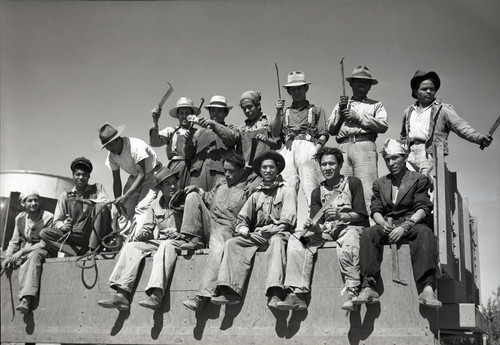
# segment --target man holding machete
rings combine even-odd
[[[439,77],[436,72],[425,72],[417,70],[410,82],[413,98],[418,99],[415,103],[407,108],[404,112],[401,134],[401,139],[406,140],[408,146],[410,150],[407,163],[409,169],[428,175],[432,169],[433,164],[432,153],[432,144],[443,144],[444,154],[448,155],[448,136],[451,130],[461,137],[471,142],[479,144],[483,148],[489,146],[493,140],[491,136],[485,135],[478,132],[456,113],[452,105],[443,103],[434,97],[442,84]]]

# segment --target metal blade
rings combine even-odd
[[[158,107],[161,108],[162,108],[163,105],[172,93],[173,93],[174,89],[170,83],[168,81],[167,83],[169,86],[169,88],[162,98],[158,104]]]
[[[496,130],[500,124],[500,116],[499,116],[491,128],[489,132],[489,134],[491,137]]]

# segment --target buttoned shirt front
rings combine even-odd
[[[410,111],[409,126],[409,133],[408,135],[410,143],[416,140],[423,141],[427,140],[429,136],[429,130],[431,118],[432,104],[427,107],[419,111],[416,105],[412,106],[412,110]]]

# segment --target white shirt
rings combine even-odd
[[[136,138],[123,137],[123,148],[120,155],[109,152],[106,160],[106,164],[110,169],[115,171],[121,169],[133,176],[137,176],[139,172],[139,168],[138,163],[143,160],[145,160],[145,172],[146,174],[154,170],[157,164],[157,156],[154,150],[145,142]]]

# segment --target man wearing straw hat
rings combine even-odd
[[[314,105],[307,100],[306,95],[309,89],[310,82],[307,82],[303,72],[295,71],[289,73],[287,81],[284,87],[292,98],[292,105],[283,112],[285,100],[276,101],[277,113],[272,130],[274,136],[281,136],[285,146],[280,151],[286,162],[286,166],[282,174],[284,180],[298,192],[299,184],[302,184],[302,190],[309,206],[311,193],[320,183],[321,175],[318,164],[313,158],[314,154],[325,145],[329,137],[324,109],[320,106]]]
[[[74,186],[71,190],[63,192],[58,199],[54,214],[54,221],[52,227],[43,229],[40,235],[50,248],[54,250],[63,252],[69,255],[81,254],[87,251],[92,251],[100,245],[100,239],[112,231],[111,224],[111,213],[108,205],[109,197],[102,184],[98,183],[93,184],[89,184],[90,175],[93,169],[92,163],[86,157],[78,157],[71,162],[71,167]]]
[[[155,152],[148,144],[141,140],[136,138],[122,137],[125,126],[123,125],[116,128],[109,123],[105,123],[98,129],[99,139],[94,145],[98,149],[106,148],[109,152],[106,161],[106,165],[112,170],[113,182],[113,190],[115,198],[114,203],[119,209],[125,210],[127,220],[135,219],[137,229],[141,228],[146,211],[151,203],[156,197],[157,193],[154,189],[154,172],[161,168],[161,163],[157,160],[157,156]],[[122,190],[122,183],[120,173],[123,170],[130,175],[125,185]]]
[[[179,231],[184,213],[172,210],[171,203],[172,198],[179,186],[179,169],[171,170],[163,166],[154,176],[155,186],[161,190],[161,195],[154,200],[148,209],[142,227],[137,231],[135,236],[122,248],[117,262],[109,279],[108,285],[117,292],[111,298],[98,301],[99,305],[105,308],[115,308],[121,311],[129,309],[130,303],[129,299],[139,275],[143,259],[148,256],[154,254],[151,274],[145,291],[149,298],[138,303],[143,307],[159,311],[169,281],[174,269],[177,258],[176,248],[187,242]]]
[[[51,226],[53,219],[53,214],[42,209],[40,203],[40,196],[37,191],[32,190],[21,193],[19,199],[24,211],[18,214],[15,219],[15,225],[12,237],[5,252],[5,257],[2,263],[2,269],[13,268],[19,265],[19,297],[20,303],[15,309],[23,314],[28,314],[31,310],[33,299],[38,295],[43,263],[48,254],[48,249],[45,242],[40,238],[40,231],[45,227]]]
[[[232,106],[228,106],[226,97],[217,95],[211,98],[210,104],[204,107],[209,111],[210,118],[194,118],[195,123],[200,126],[194,133],[190,132],[186,134],[187,138],[184,149],[185,157],[191,164],[190,169],[191,185],[194,185],[206,191],[211,190],[219,178],[224,177],[224,172],[222,160],[223,156],[226,152],[233,151],[238,141],[238,134],[232,125],[228,126],[224,121],[228,114]]]
[[[167,127],[159,132],[158,122],[161,115],[161,108],[156,108],[152,111],[153,125],[150,129],[149,134],[149,142],[152,147],[157,147],[166,146],[166,154],[169,161],[167,165],[170,169],[174,169],[177,165],[181,165],[180,172],[182,187],[189,185],[189,174],[184,155],[184,147],[186,139],[186,134],[191,130],[191,123],[187,120],[189,115],[199,115],[199,110],[189,97],[180,97],[177,101],[176,106],[169,111],[169,115],[174,118],[178,119],[179,124],[175,127]]]
[[[378,155],[375,141],[379,133],[384,133],[388,130],[387,113],[382,103],[368,98],[367,95],[372,86],[378,84],[378,80],[372,77],[370,70],[365,66],[357,66],[350,77],[346,78],[352,89],[353,95],[350,100],[348,96],[340,96],[340,102],[335,107],[328,122],[330,135],[335,136],[344,155],[344,164],[341,173],[346,176],[356,176],[362,181],[366,204],[369,208],[372,192],[372,185],[378,176]]]
[[[487,147],[491,144],[492,138],[478,132],[456,113],[452,105],[441,103],[435,96],[440,87],[441,83],[439,76],[434,71],[426,72],[417,70],[410,82],[412,97],[417,100],[414,104],[410,106],[404,111],[401,138],[406,141],[410,151],[408,159],[408,168],[415,171],[428,175],[432,169],[433,161],[431,156],[433,143],[443,144],[444,153],[448,155],[448,135],[452,131],[468,141]]]

